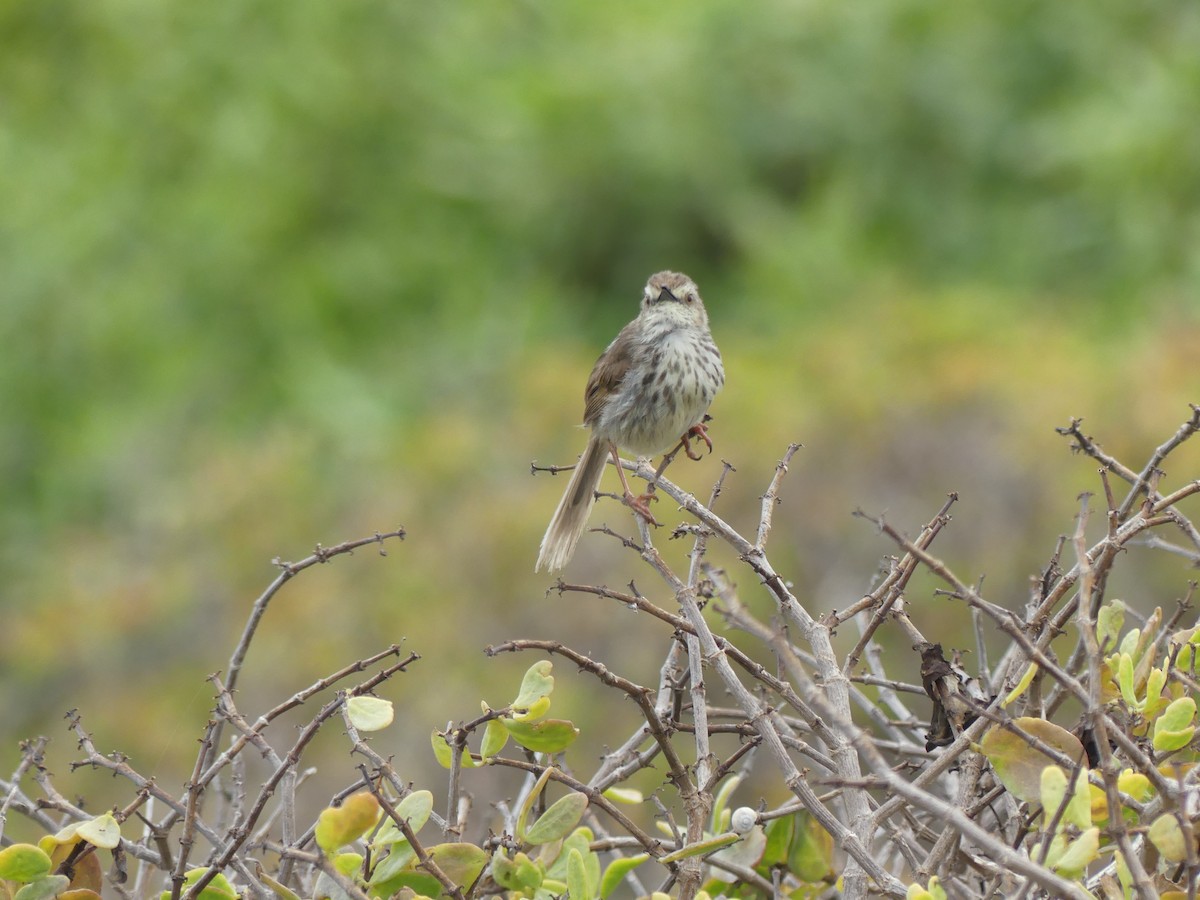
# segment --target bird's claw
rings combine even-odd
[[[649,501],[657,502],[658,498],[654,493],[648,493],[637,496],[627,493],[625,497],[625,501],[628,506],[648,524],[657,527],[661,527],[661,523],[656,520],[649,510]]]
[[[682,441],[687,456],[693,461],[697,461],[702,458],[701,454],[693,452],[690,443],[691,438],[699,438],[704,442],[710,454],[713,452],[713,443],[707,433],[707,429],[704,423],[698,423],[688,430],[683,436]]]

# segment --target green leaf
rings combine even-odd
[[[809,814],[796,814],[794,836],[791,842],[787,859],[787,868],[804,883],[815,884],[835,881],[833,866],[833,838],[819,822]]]
[[[447,876],[459,886],[468,887],[479,877],[488,861],[487,853],[476,845],[469,843],[444,843],[428,849],[428,855]]]
[[[524,844],[526,837],[525,826],[534,804],[544,789],[555,769],[547,766],[543,771],[525,799],[519,811],[515,828],[515,837]]]
[[[769,821],[765,827],[767,842],[763,855],[762,864],[766,866],[782,865],[788,860],[788,849],[792,840],[793,830],[797,822],[798,815],[790,815],[777,818]]]
[[[649,854],[641,853],[630,857],[621,857],[613,861],[606,869],[601,879],[599,891],[601,898],[607,898],[620,884],[629,872],[650,858]]]
[[[571,900],[590,900],[591,896],[583,856],[578,850],[573,848],[569,851],[567,866],[567,880],[568,890]]]
[[[47,875],[47,876],[31,881],[15,892],[14,900],[49,900],[65,892],[69,886],[70,879],[64,875]]]
[[[492,719],[487,722],[481,743],[480,754],[485,761],[496,755],[504,748],[509,738],[509,732],[502,719]]]
[[[1109,653],[1116,647],[1120,632],[1124,625],[1125,611],[1125,604],[1119,600],[1113,600],[1100,608],[1097,614],[1097,641],[1103,653]]]
[[[595,871],[596,881],[598,883],[600,871],[598,858],[590,851],[590,844],[595,835],[585,826],[579,826],[565,840],[553,841],[539,846],[539,859],[548,863],[545,877],[565,881],[567,874],[567,862],[570,849],[577,849],[584,857],[585,863],[592,859],[596,865]]]
[[[517,720],[507,720],[505,724],[513,739],[524,747],[535,752],[550,753],[560,752],[572,744],[579,734],[579,730],[570,721],[549,719],[533,724]]]
[[[543,660],[534,663],[524,674],[519,694],[510,705],[513,709],[522,710],[527,710],[540,700],[548,697],[553,690],[555,680],[551,674],[553,666],[549,660]]]
[[[684,847],[660,858],[659,863],[666,864],[687,858],[712,853],[738,842],[741,837],[733,832],[712,837],[706,838]]]
[[[453,750],[443,734],[435,729],[431,735],[431,744],[437,762],[445,769],[450,769],[453,763]],[[473,768],[477,765],[468,752],[464,751],[460,757],[462,769]]]
[[[372,793],[365,791],[349,796],[340,807],[328,807],[320,813],[315,829],[315,839],[319,847],[327,854],[331,855],[338,849],[358,839],[373,827],[378,820],[380,809],[378,801]]]
[[[79,825],[77,832],[78,836],[99,848],[112,850],[120,843],[120,828],[119,824],[111,813],[105,813]]]
[[[572,830],[582,817],[588,805],[588,796],[581,792],[570,792],[551,805],[529,829],[525,837],[526,842],[535,845],[544,844],[564,837]]]
[[[432,812],[433,796],[429,790],[417,790],[408,794],[396,805],[395,810],[398,818],[402,821],[406,821],[411,829],[415,832],[419,831],[427,822]]]
[[[347,714],[354,727],[360,731],[367,732],[379,731],[390,725],[394,718],[394,708],[391,701],[371,696],[354,696],[347,701]]]
[[[1135,693],[1133,658],[1129,653],[1122,652],[1119,657],[1117,673],[1118,683],[1122,696],[1126,703],[1131,709],[1140,710],[1142,706]]]
[[[382,885],[388,882],[408,867],[416,857],[416,851],[407,840],[402,839],[391,843],[386,856],[375,866],[368,883],[373,886]]]
[[[39,847],[25,843],[17,843],[0,850],[0,880],[8,880],[23,883],[33,882],[49,874],[52,865],[50,856]]]
[[[531,896],[543,883],[543,870],[523,852],[518,852],[511,860],[502,852],[498,852],[492,856],[491,868],[492,876],[501,887]]]

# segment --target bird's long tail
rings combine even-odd
[[[560,571],[569,562],[590,515],[609,451],[609,443],[592,436],[575,469],[542,540],[534,572],[544,569],[550,572]]]

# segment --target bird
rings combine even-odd
[[[620,463],[619,450],[624,449],[646,459],[680,444],[691,459],[699,459],[688,442],[696,437],[713,449],[705,424],[708,409],[725,382],[722,357],[712,337],[704,304],[694,281],[682,272],[662,271],[650,276],[642,295],[639,314],[621,330],[596,361],[586,386],[583,425],[590,430],[588,442],[542,539],[535,570],[559,571],[567,565],[587,523],[607,458],[611,456],[622,484],[624,502],[650,524],[657,525],[647,506],[653,494],[632,495]]]

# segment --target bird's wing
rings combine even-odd
[[[585,392],[585,408],[583,421],[586,426],[593,426],[600,415],[609,396],[615,392],[626,376],[632,364],[635,341],[633,337],[633,323],[629,323],[619,334],[598,359],[589,378]]]

